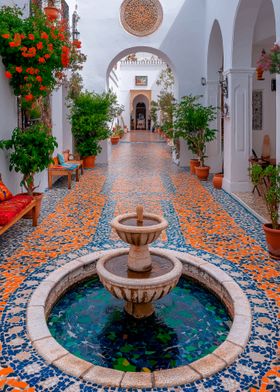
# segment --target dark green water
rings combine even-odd
[[[116,299],[107,292],[97,278],[97,277],[76,287],[67,293],[54,307],[48,321],[48,325],[54,338],[71,353],[96,365],[127,371],[151,371],[170,368],[185,365],[212,352],[225,340],[231,325],[231,321],[226,310],[216,297],[203,288],[192,281],[182,278],[177,286],[169,295],[155,303],[156,311],[154,315],[144,320],[135,320],[124,312],[122,301]]]

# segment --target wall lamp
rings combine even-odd
[[[72,31],[72,34],[73,40],[79,40],[80,34],[80,32],[76,29]]]
[[[223,70],[221,67],[218,72],[219,74],[219,83],[221,87],[222,92],[225,98],[228,98],[229,89],[228,86],[228,79],[227,75],[224,79]]]
[[[201,84],[202,86],[206,86],[207,82],[205,77],[201,77]]]

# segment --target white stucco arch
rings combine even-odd
[[[223,67],[224,61],[224,50],[223,39],[221,29],[219,22],[215,19],[212,27],[210,35],[208,44],[207,61],[207,81],[217,81],[219,76],[218,75],[218,70]]]
[[[109,78],[110,74],[114,67],[116,63],[130,54],[135,53],[150,53],[157,56],[158,57],[164,61],[171,69],[174,75],[175,82],[174,89],[174,95],[176,99],[178,96],[178,79],[176,73],[176,69],[171,59],[162,51],[153,47],[145,46],[133,46],[135,47],[130,47],[123,50],[116,55],[114,57],[110,62],[107,67],[106,78],[106,89],[110,88],[109,87]]]
[[[232,54],[232,68],[251,67],[252,60],[252,48],[254,36],[255,27],[256,23],[259,13],[260,8],[263,4],[263,0],[240,0],[237,9],[235,16],[234,23],[233,39]],[[271,0],[265,0],[266,3],[270,2],[274,9],[274,2]],[[275,11],[274,16],[275,18]]]
[[[209,38],[207,54],[207,85],[206,104],[221,108],[223,104],[221,92],[219,84],[219,70],[223,69],[224,59],[223,38],[219,22],[215,18]],[[224,125],[221,117],[219,113],[215,121],[210,125],[215,129],[217,129],[217,138],[207,146],[207,154],[208,158],[207,162],[211,168],[211,172],[221,172],[223,165],[223,150],[222,145]]]

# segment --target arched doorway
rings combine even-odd
[[[252,154],[252,149],[253,145],[256,141],[256,134],[253,135],[253,91],[255,87],[256,78],[255,74],[256,60],[253,55],[255,44],[262,34],[261,47],[265,42],[265,40],[275,36],[275,14],[273,4],[271,0],[240,0],[236,14],[233,35],[232,60],[229,69],[225,70],[225,75],[228,79],[229,93],[228,103],[229,105],[229,114],[228,119],[225,123],[225,148],[224,173],[225,171],[223,186],[225,190],[231,193],[251,191],[252,187],[248,169],[249,163],[249,159]],[[261,89],[265,88],[263,83]]]
[[[170,59],[160,50],[149,47],[140,47],[129,48],[119,53],[110,63],[107,70],[107,87],[116,93],[119,103],[123,105],[125,109],[123,113],[124,122],[131,130],[136,129],[135,109],[133,106],[133,101],[136,96],[141,94],[148,98],[148,102],[143,101],[146,105],[146,129],[149,129],[149,124],[151,124],[150,111],[151,101],[157,101],[162,87],[157,84],[161,71],[165,68],[171,68],[175,82],[173,88],[173,94],[177,99],[177,86],[178,86],[175,69]]]
[[[147,114],[146,105],[144,102],[140,102],[136,104],[135,114],[136,120],[136,130],[143,130],[147,129],[146,124],[147,118]]]
[[[131,92],[131,110],[130,114],[131,130],[147,130],[149,129],[150,121],[150,103],[151,99],[150,95],[146,93],[136,94],[136,96],[134,92]]]

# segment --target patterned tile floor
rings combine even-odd
[[[188,392],[203,391],[275,392],[280,390],[280,370],[277,354],[279,347],[279,263],[269,259],[260,222],[229,195],[224,192],[213,189],[211,182],[201,183],[186,171],[171,163],[169,147],[155,134],[144,132],[135,132],[127,136],[120,144],[112,148],[112,156],[109,166],[100,166],[93,170],[88,170],[71,191],[67,190],[63,180],[58,182],[54,188],[46,193],[39,227],[32,228],[29,221],[23,220],[0,237],[0,318],[0,391],[49,391],[84,392],[109,390],[101,386],[85,383],[60,371],[55,367],[47,365],[31,346],[26,331],[26,305],[34,289],[47,274],[76,257],[101,249],[124,246],[111,231],[108,223],[114,215],[134,210],[137,204],[142,203],[146,210],[165,215],[169,222],[168,232],[156,242],[156,246],[191,253],[204,258],[226,271],[238,282],[249,298],[253,314],[252,335],[245,351],[233,365],[211,377],[191,384],[169,389],[173,392],[181,390]]]

